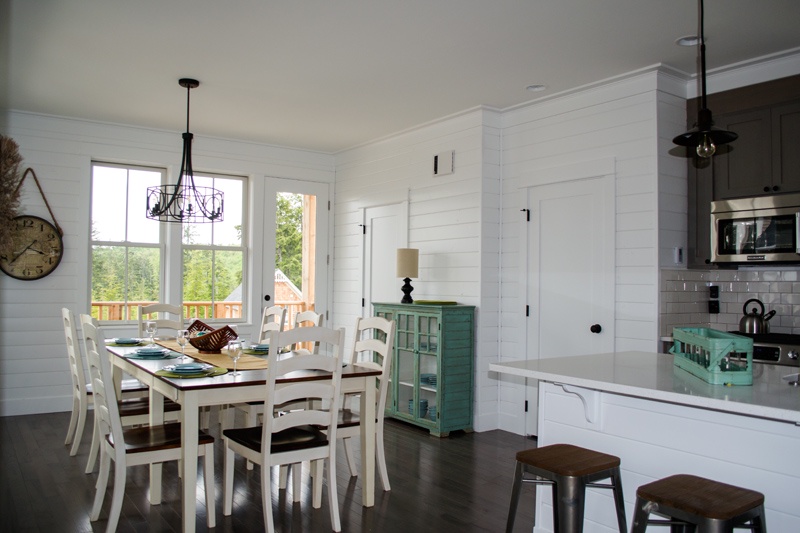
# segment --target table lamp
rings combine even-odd
[[[413,289],[410,283],[412,278],[418,277],[418,266],[419,250],[410,248],[397,248],[396,271],[396,276],[400,278],[404,278],[404,284],[401,289],[404,294],[404,296],[400,302],[409,304],[414,302],[411,296]]]

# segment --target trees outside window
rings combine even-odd
[[[224,221],[200,224],[161,223],[146,218],[146,187],[166,183],[166,169],[95,162],[92,166],[92,218],[91,247],[92,251],[91,286],[92,315],[102,321],[134,321],[139,304],[168,302],[164,280],[176,280],[170,285],[183,288],[182,300],[187,318],[196,317],[207,319],[237,319],[243,317],[244,295],[241,286],[245,276],[244,213],[246,181],[243,177],[215,175],[194,175],[197,186],[213,186],[225,193]],[[165,242],[179,242],[182,252],[178,255],[167,253]],[[175,256],[181,259],[175,265]]]

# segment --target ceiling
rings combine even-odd
[[[191,131],[197,136],[222,137],[333,153],[481,105],[503,109],[660,63],[691,75],[697,70],[696,47],[677,47],[676,38],[697,33],[697,4],[695,0],[141,0],[0,0],[0,108],[183,131],[186,119],[186,90],[177,85],[180,77],[198,78],[201,86],[191,92]],[[796,0],[705,0],[708,70],[800,47],[800,3]],[[545,84],[547,89],[536,94],[525,89],[532,84]]]

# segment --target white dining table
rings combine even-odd
[[[184,532],[194,532],[196,527],[196,497],[199,419],[199,407],[216,406],[261,400],[265,399],[266,370],[239,370],[240,375],[234,377],[231,372],[219,376],[187,379],[165,377],[155,374],[164,367],[182,360],[179,359],[134,359],[127,357],[135,351],[136,347],[108,346],[115,369],[115,380],[120,379],[123,372],[136,378],[150,388],[150,424],[157,425],[163,423],[163,399],[167,398],[181,405],[182,460],[180,464],[182,481],[182,512]],[[342,393],[360,393],[361,425],[361,462],[362,506],[369,507],[374,506],[375,474],[376,388],[373,380],[381,371],[348,364],[342,371]],[[150,467],[151,480],[150,493],[150,504],[161,504],[161,464],[155,464]],[[325,379],[325,372],[307,372],[277,381],[281,384],[301,380]],[[187,363],[192,359],[187,355]]]

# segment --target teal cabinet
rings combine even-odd
[[[385,415],[426,428],[435,436],[448,436],[450,431],[457,430],[471,431],[473,423],[474,351],[474,306],[373,303],[375,315],[396,321],[396,333],[389,391]]]

